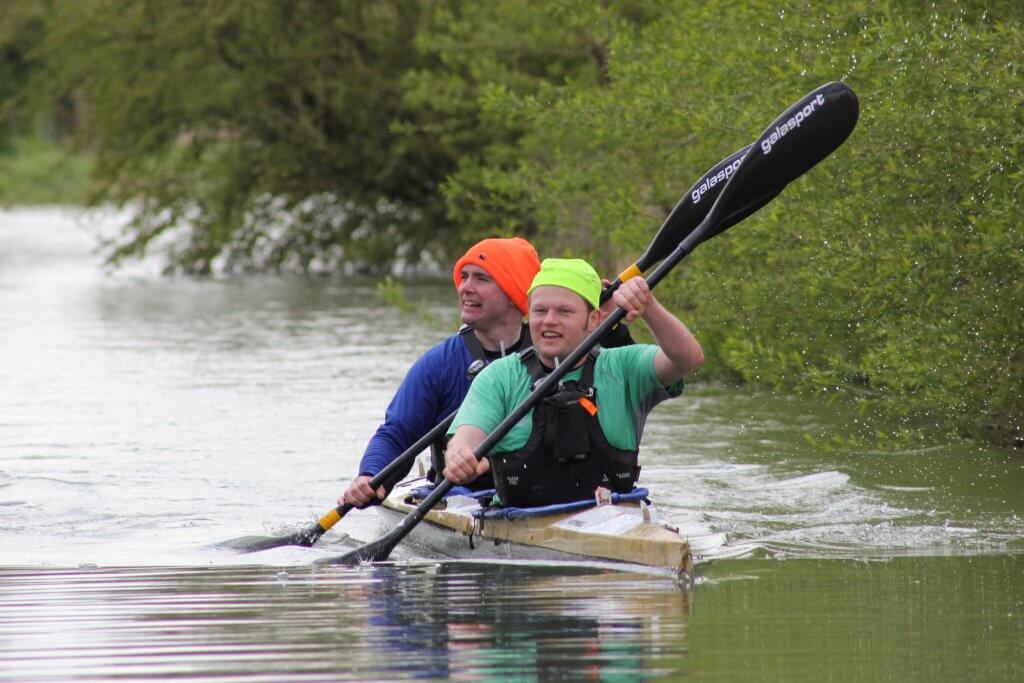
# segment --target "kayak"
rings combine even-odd
[[[690,545],[673,526],[660,522],[643,489],[621,496],[613,493],[613,503],[598,504],[594,501],[542,508],[483,508],[477,495],[457,487],[412,530],[410,539],[450,558],[481,560],[518,560],[593,561],[621,565],[625,568],[646,569],[688,580],[692,578],[693,564]],[[429,492],[430,484],[425,478],[418,478],[399,483],[377,509],[389,532]]]

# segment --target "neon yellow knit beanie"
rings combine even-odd
[[[562,287],[578,294],[594,308],[598,308],[600,304],[601,282],[600,277],[590,264],[581,259],[569,259],[549,258],[541,262],[540,270],[535,277],[527,293],[532,292],[536,287],[550,285]]]

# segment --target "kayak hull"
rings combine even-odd
[[[693,563],[689,544],[674,527],[658,522],[652,506],[637,502],[610,504],[553,514],[512,519],[479,519],[472,514],[480,508],[477,500],[463,496],[454,496],[444,500],[444,507],[432,509],[411,533],[411,540],[445,556],[458,559],[545,560],[574,562],[595,561],[647,568],[685,578],[692,577]],[[426,483],[423,478],[400,483],[377,509],[390,531],[419,501],[412,493]]]

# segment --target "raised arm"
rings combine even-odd
[[[626,322],[631,322],[641,316],[650,329],[659,347],[654,359],[655,372],[659,380],[666,386],[676,382],[703,364],[704,356],[700,344],[684,324],[657,301],[642,277],[634,277],[626,282],[615,292],[614,299],[617,305],[627,311]]]

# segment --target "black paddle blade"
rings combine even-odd
[[[336,565],[353,567],[366,563],[379,562],[387,560],[392,550],[404,538],[403,534],[394,539],[395,533],[393,532],[377,540],[359,547],[347,553],[337,556],[316,561],[314,565]]]
[[[318,519],[317,523],[297,532],[277,537],[247,536],[214,544],[210,547],[246,552],[255,552],[290,545],[308,547],[312,546],[353,508],[349,503],[335,508]]]
[[[636,262],[636,267],[641,273],[664,258],[703,221],[727,181],[737,169],[752,146],[748,145],[723,159],[706,172],[687,192],[679,201],[666,218],[658,232],[644,253]],[[755,211],[767,202],[763,202],[756,207],[752,207],[747,215]]]
[[[687,251],[725,230],[750,215],[777,196],[788,184],[811,169],[837,149],[853,131],[859,115],[859,103],[851,88],[840,82],[831,82],[819,87],[790,107],[773,122],[737,162],[737,167],[710,209],[711,222],[687,243]]]
[[[440,500],[451,490],[454,485],[450,480],[444,479],[411,511],[404,517],[393,530],[381,538],[347,553],[339,556],[319,561],[315,564],[355,566],[367,562],[380,562],[386,560],[392,551],[413,529]],[[494,444],[490,444],[485,448],[489,450]]]
[[[788,109],[768,128],[758,141],[731,154],[716,164],[697,180],[671,211],[645,252],[635,263],[636,272],[641,273],[666,257],[703,222],[729,182],[743,168],[750,176],[749,167],[757,167],[756,178],[746,180],[731,188],[726,214],[704,230],[697,243],[706,241],[754,213],[780,193],[786,185],[825,158],[841,145],[853,130],[859,114],[858,100],[852,90],[842,82],[831,82],[818,88]],[[764,155],[764,163],[749,163],[748,155]]]
[[[671,252],[702,223],[716,199],[751,147],[747,146],[723,159],[706,172],[687,192],[671,211],[645,252],[632,266],[621,274],[603,290],[600,299],[602,304],[607,301],[624,281],[633,275],[640,275],[654,264],[662,260]],[[701,242],[720,233],[758,210],[777,195],[781,189],[753,199],[748,206],[738,206],[732,214],[718,224],[716,229],[708,229]]]
[[[216,543],[212,547],[220,549],[242,552],[256,552],[284,546],[298,546],[311,547],[325,532],[319,524],[294,533],[279,537],[247,536]]]
[[[851,89],[843,83],[837,81],[822,85],[790,107],[771,124],[751,147],[728,185],[729,204],[726,219],[755,204],[767,195],[775,196],[787,185],[834,152],[850,136],[860,115],[858,99]],[[719,222],[708,236],[721,231]]]
[[[754,200],[749,204],[741,206],[721,220],[714,226],[705,231],[701,238],[699,244],[723,232],[729,228],[753,214],[776,197],[781,192],[782,188],[780,188],[769,192]]]

